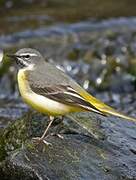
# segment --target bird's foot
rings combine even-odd
[[[56,136],[61,139],[65,139],[64,138],[61,134],[57,133],[53,133],[49,134],[52,136]]]
[[[32,138],[33,142],[38,145],[38,144],[42,143],[48,146],[49,146],[53,145],[44,139],[40,137],[34,137],[36,138]]]

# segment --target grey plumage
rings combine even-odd
[[[30,71],[26,72],[27,74],[29,83],[32,90],[34,92],[38,94],[46,97],[55,101],[65,104],[78,107],[82,107],[84,109],[89,110],[93,110],[97,112],[98,113],[103,114],[96,108],[90,103],[85,100],[76,90],[77,89],[79,85],[76,83],[68,76],[62,71],[56,68],[56,67],[49,63],[45,62],[40,64],[40,61],[39,64],[34,70],[35,71]]]

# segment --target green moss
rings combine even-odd
[[[27,114],[24,118],[17,120],[16,121],[16,122],[10,124],[12,125],[9,125],[7,129],[6,129],[1,132],[0,141],[0,160],[3,160],[6,156],[8,153],[9,152],[17,149],[21,147],[25,142],[25,141],[29,139],[29,133],[28,135],[29,130],[28,132],[29,126],[28,116]]]
[[[5,144],[6,146],[2,133],[4,132],[2,131],[1,130],[0,137],[0,161],[4,160],[7,155],[6,149],[5,148]]]

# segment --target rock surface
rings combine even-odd
[[[47,140],[53,145],[47,146],[43,143],[36,145],[31,139],[32,137],[40,135],[47,124],[47,118],[34,112],[29,112],[27,115],[11,124],[5,129],[3,134],[0,139],[1,148],[0,152],[4,154],[0,156],[2,160],[0,166],[0,179],[20,179],[29,180],[33,179],[44,180],[48,179],[55,180],[68,179],[72,180],[77,179],[95,179],[99,180],[103,179],[107,180],[122,179],[135,179],[136,175],[136,146],[134,146],[136,139],[136,127],[133,123],[129,122],[114,118],[101,118],[101,116],[97,117],[91,113],[85,113],[73,114],[65,118],[63,124],[57,119],[50,130],[50,133],[55,131],[60,127],[60,133],[63,133],[64,140],[54,136],[49,136]],[[95,134],[104,133],[105,137],[104,139],[94,137],[77,125],[76,122],[77,116],[79,122],[83,123],[91,133],[93,128]],[[93,125],[89,127],[86,122]],[[95,130],[94,124],[98,126]],[[101,123],[97,121],[97,119],[101,120]],[[85,119],[88,121],[83,121],[83,118]],[[96,124],[92,121],[96,120]]]

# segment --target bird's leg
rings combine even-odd
[[[57,132],[53,133],[51,133],[52,136],[56,136],[61,139],[65,139],[64,138],[60,133],[59,135],[59,130],[62,128],[58,127],[60,128],[57,128]],[[60,118],[61,120],[61,124],[63,121],[64,116],[61,116]]]
[[[49,116],[50,121],[42,136],[41,137],[42,141],[44,139],[47,134],[48,131],[51,125],[54,120],[54,117],[53,116]]]
[[[37,142],[38,140],[38,143],[42,142],[48,145],[52,145],[49,143],[45,140],[44,139],[46,136],[47,138],[47,133],[50,127],[54,120],[54,117],[53,116],[49,116],[49,119],[50,121],[42,136],[40,137],[33,138],[33,140]]]

